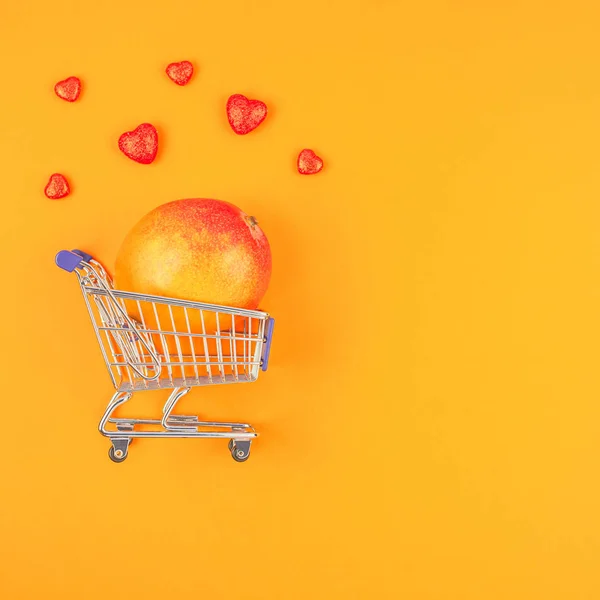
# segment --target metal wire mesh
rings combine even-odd
[[[263,348],[267,313],[252,311],[122,291],[113,288],[112,282],[99,263],[94,262],[77,274],[100,347],[114,386],[119,391],[133,391],[255,381],[258,376]]]

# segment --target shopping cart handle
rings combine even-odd
[[[81,255],[67,250],[63,250],[58,252],[55,258],[55,261],[58,267],[68,272],[72,272],[79,267],[83,259]]]
[[[272,317],[267,320],[265,331],[265,342],[263,348],[263,354],[261,362],[261,367],[262,371],[267,371],[268,367],[270,352],[275,321]]]
[[[89,254],[83,251],[76,249],[75,248],[72,252],[80,256],[84,261],[88,263],[93,259],[92,255]]]

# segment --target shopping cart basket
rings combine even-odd
[[[258,435],[252,426],[246,423],[200,421],[197,416],[177,415],[173,413],[178,400],[196,386],[249,382],[256,381],[260,371],[267,371],[274,321],[267,313],[129,292],[115,289],[111,278],[99,262],[80,250],[62,250],[56,256],[56,265],[67,271],[76,273],[101,351],[116,391],[100,420],[99,431],[112,442],[108,455],[115,462],[122,462],[127,458],[130,441],[135,438],[221,438],[229,440],[229,450],[236,461],[243,462],[249,457],[252,440]],[[113,418],[114,411],[132,397],[134,392],[159,389],[173,389],[163,408],[162,419]]]

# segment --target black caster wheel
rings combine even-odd
[[[244,462],[248,459],[250,455],[250,451],[249,447],[245,449],[238,446],[232,441],[230,444],[230,449],[232,457],[236,462]]]
[[[230,439],[228,443],[228,448],[230,452],[233,452],[234,444],[234,440],[232,439]]]
[[[121,450],[117,450],[116,452],[114,446],[111,446],[108,453],[111,460],[116,463],[120,463],[127,459],[127,453],[125,453]]]

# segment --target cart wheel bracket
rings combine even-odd
[[[131,439],[129,438],[111,438],[112,445],[109,450],[109,456],[112,461],[118,463],[123,462],[127,458],[128,454],[128,449]]]

